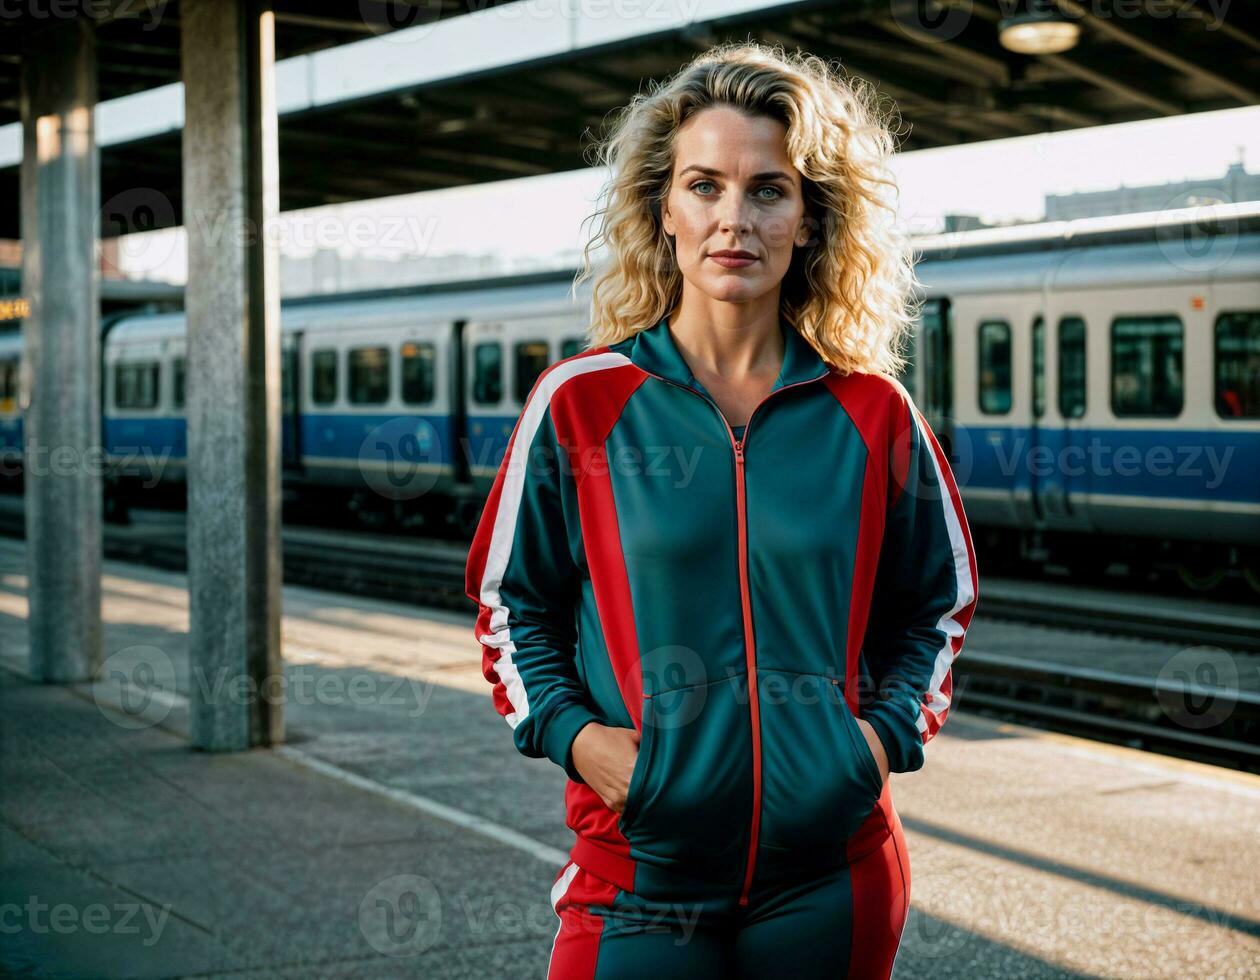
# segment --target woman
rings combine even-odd
[[[837,76],[819,59],[752,44],[711,49],[654,92],[634,98],[602,150],[612,174],[603,226],[612,261],[595,286],[589,349],[550,366],[536,382],[510,440],[470,550],[466,592],[478,604],[484,671],[521,753],[551,759],[567,771],[566,819],[578,838],[551,891],[561,922],[551,953],[550,977],[888,977],[908,912],[910,877],[904,835],[889,792],[888,773],[916,770],[950,706],[952,658],[960,651],[977,595],[975,556],[948,459],[895,375],[904,365],[896,349],[913,318],[909,246],[895,232],[885,163],[893,141],[866,88]]]

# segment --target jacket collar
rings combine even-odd
[[[669,329],[668,316],[664,316],[654,325],[640,331],[633,336],[629,356],[630,360],[645,371],[698,390],[704,390],[691,371],[676,345]],[[784,340],[784,356],[780,372],[771,391],[795,383],[820,378],[831,369],[810,343],[804,339],[796,329],[781,320],[780,325]]]

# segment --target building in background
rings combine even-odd
[[[1230,165],[1223,177],[1218,179],[1194,180],[1131,187],[1122,184],[1116,189],[1060,195],[1045,195],[1045,220],[1061,220],[1118,214],[1161,210],[1171,207],[1192,207],[1202,205],[1229,204],[1260,199],[1260,173],[1248,173],[1242,161]]]
[[[302,256],[281,255],[280,264],[281,293],[284,297],[332,293],[424,283],[509,275],[548,270],[576,264],[580,259],[578,251],[532,256],[525,259],[504,259],[490,252],[475,254],[458,252],[439,255],[408,255],[389,257],[350,254],[342,255],[338,249],[324,247]]]

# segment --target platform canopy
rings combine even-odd
[[[811,0],[783,3],[747,0],[640,3],[638,19],[612,21],[617,4],[471,0],[275,0],[282,211],[582,168],[591,162],[584,151],[611,111],[715,41],[751,38],[834,58],[896,100],[902,116],[902,149],[911,150],[1251,105],[1260,102],[1260,4],[1209,0],[1057,0],[1061,13],[1080,30],[1075,46],[1056,54],[1023,54],[1005,48],[999,38],[1003,17],[1020,11],[1028,0],[965,0],[943,7],[927,0]],[[0,35],[0,237],[18,237],[18,136],[2,128],[19,118],[18,64],[24,34],[48,25],[47,10],[76,6],[97,21],[100,100],[98,112],[103,208],[122,200],[102,225],[103,236],[182,222],[180,98],[163,99],[160,88],[179,80],[179,1],[171,0],[29,0],[8,11]],[[115,111],[109,100],[147,90],[153,102]]]

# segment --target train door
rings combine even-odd
[[[922,399],[915,397],[920,409],[948,457],[952,458],[954,439],[953,425],[954,399],[952,308],[948,298],[941,297],[928,300],[923,304],[916,343],[917,355],[923,380]]]
[[[494,479],[517,417],[510,400],[507,379],[505,324],[501,321],[470,320],[465,326],[465,382],[469,468],[473,486],[480,493],[487,492]]]
[[[971,304],[962,320],[974,345],[974,369],[977,416],[974,428],[970,428],[967,449],[972,455],[970,473],[983,508],[977,515],[981,522],[1003,526],[1022,527],[1028,520],[1029,500],[1027,442],[1025,418],[1017,412],[1014,385],[1017,368],[1013,355],[1016,345],[1012,322],[1015,317],[1022,319],[1026,311],[1018,309],[1019,298],[986,296],[980,299],[984,306]]]
[[[1040,525],[1045,519],[1048,506],[1054,506],[1048,498],[1058,494],[1054,467],[1046,461],[1054,459],[1053,438],[1047,438],[1051,434],[1042,430],[1045,413],[1045,317],[1038,312],[1031,323],[1029,353],[1029,381],[1030,403],[1028,434],[1028,486],[1032,520]]]
[[[1058,320],[1055,341],[1057,407],[1061,422],[1061,449],[1056,473],[1062,483],[1062,497],[1060,515],[1067,523],[1082,524],[1088,516],[1087,496],[1090,490],[1089,467],[1085,464],[1087,431],[1085,425],[1087,378],[1087,329],[1085,320],[1080,315],[1064,315]]]
[[[447,338],[447,383],[448,398],[447,409],[450,420],[449,438],[452,442],[452,456],[455,483],[466,486],[471,480],[471,464],[468,428],[465,341],[465,329],[467,321],[462,319],[454,322]]]
[[[300,423],[301,333],[282,334],[281,343],[281,436],[282,470],[301,470]]]

